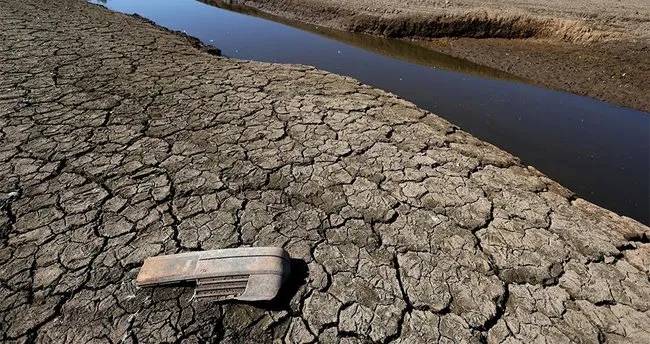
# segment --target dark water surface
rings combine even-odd
[[[231,11],[193,0],[93,0],[118,12],[136,13],[170,29],[182,31],[220,49],[225,56],[271,62],[307,64],[332,72],[353,77],[363,82],[392,92],[446,119],[478,137],[512,153],[591,202],[646,223],[650,223],[650,114],[567,93],[550,90],[528,84],[508,74],[432,51],[408,42],[347,33],[304,25],[290,26],[270,20]]]

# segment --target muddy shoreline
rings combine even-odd
[[[650,78],[650,50],[647,45],[630,42],[597,42],[586,45],[540,40],[523,40],[477,39],[461,38],[459,39],[438,39],[419,43],[441,52],[504,71],[523,78],[537,85],[590,97],[650,113]]]
[[[414,2],[422,7],[404,11],[389,2],[365,0],[358,4],[333,1],[281,1],[247,0],[234,2],[205,1],[219,6],[242,11],[252,10],[292,20],[335,29],[413,40],[425,47],[479,64],[507,72],[541,86],[591,97],[634,109],[650,112],[650,52],[650,35],[645,23],[650,15],[650,7],[635,2],[616,10],[608,16],[598,15],[598,6],[590,10],[562,9],[571,5],[556,4],[546,11],[528,8],[523,5],[507,5],[502,14],[493,8],[485,8],[482,3],[462,6],[442,5],[419,0]]]

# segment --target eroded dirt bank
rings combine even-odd
[[[516,158],[459,130],[447,122],[385,92],[313,68],[240,61],[211,56],[186,38],[155,27],[149,23],[79,1],[0,0],[0,255],[0,337],[3,342],[89,343],[102,342],[284,342],[526,343],[543,338],[552,343],[646,343],[650,337],[650,259],[649,228],[585,202],[531,168],[522,167]],[[306,272],[292,281],[282,300],[266,306],[191,303],[192,288],[135,289],[133,281],[143,259],[155,254],[245,245],[279,245],[304,264]]]
[[[208,0],[222,6],[234,3],[283,17],[337,29],[418,40],[428,47],[481,64],[509,72],[544,86],[588,96],[625,106],[650,112],[650,86],[647,81],[650,76],[650,5],[647,1],[637,0],[612,3],[604,0],[588,1],[552,1],[534,2],[501,0],[495,1],[472,0],[446,1],[413,0],[409,1],[366,0],[358,1],[323,0],[254,0],[228,1]]]

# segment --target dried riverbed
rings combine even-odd
[[[251,62],[215,57],[197,48],[197,42],[137,19],[77,0],[55,2],[0,0],[0,122],[0,296],[0,337],[3,342],[161,342],[165,341],[286,342],[529,342],[543,336],[550,342],[647,342],[650,300],[648,227],[588,203],[500,149],[480,141],[442,119],[392,95],[352,80],[308,67]],[[132,282],[144,257],[157,254],[245,245],[283,245],[305,268],[277,303],[259,306],[248,305],[191,303],[191,288],[136,289]]]
[[[646,223],[650,223],[650,181],[647,177],[650,170],[650,146],[638,143],[650,141],[650,116],[645,113],[566,93],[553,91],[513,80],[512,75],[445,55],[407,41],[341,31],[289,21],[257,11],[254,17],[194,0],[108,0],[100,3],[113,10],[127,14],[136,13],[166,28],[185,32],[209,44],[217,45],[226,56],[257,61],[304,64],[338,74],[352,77],[362,82],[391,92],[454,123],[478,138],[491,143],[521,158],[524,163],[535,167],[591,202]],[[237,5],[236,10],[250,10]]]

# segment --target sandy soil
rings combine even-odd
[[[412,0],[404,2],[369,0],[346,2],[335,0],[247,0],[239,4],[286,18],[343,30],[418,40],[434,49],[523,77],[544,86],[587,96],[650,112],[650,87],[646,81],[650,78],[650,2],[636,0],[613,3],[601,0],[568,2],[564,1],[509,1],[501,0],[486,2],[477,0],[443,1]]]

